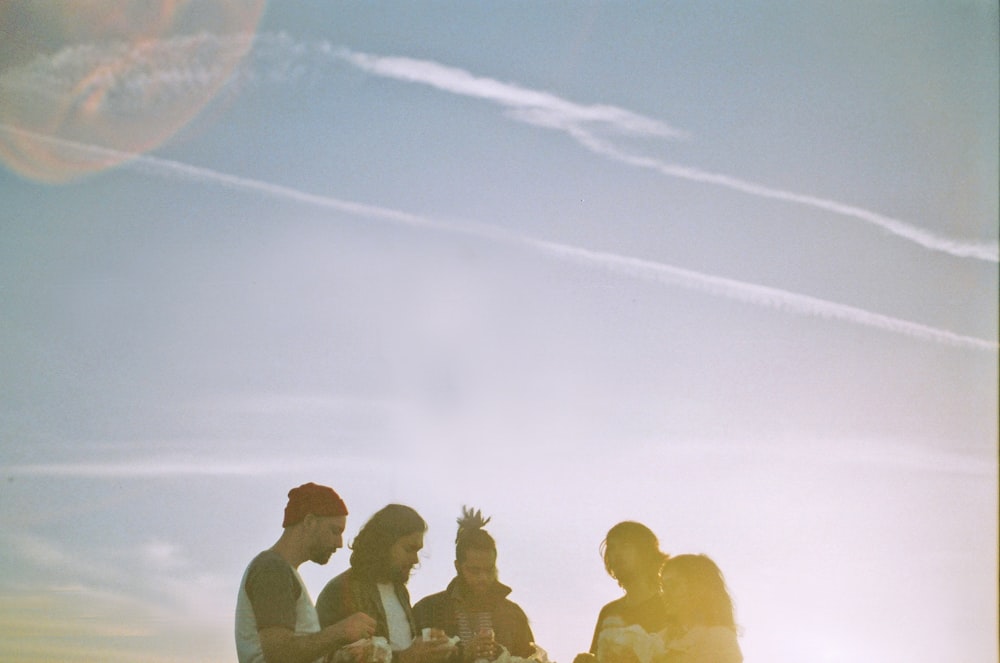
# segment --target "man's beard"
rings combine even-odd
[[[391,580],[396,583],[403,584],[407,583],[413,566],[408,566],[406,567],[393,567],[391,570]]]
[[[335,550],[317,547],[313,549],[309,559],[313,562],[319,565],[324,565],[328,562]]]

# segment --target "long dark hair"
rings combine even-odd
[[[607,573],[613,578],[617,579],[611,566],[608,551],[608,544],[613,540],[614,542],[633,546],[639,555],[643,565],[643,575],[652,580],[658,584],[658,576],[661,568],[668,555],[660,550],[657,537],[649,528],[640,523],[632,521],[623,521],[612,527],[601,544],[600,551]]]
[[[350,562],[351,569],[366,578],[375,579],[384,578],[391,570],[390,552],[393,545],[402,537],[417,532],[426,532],[427,526],[422,517],[412,508],[404,505],[390,504],[375,513],[363,526],[350,546],[351,551]]]
[[[664,564],[661,572],[664,577],[671,573],[680,578],[686,587],[686,591],[680,605],[674,606],[668,604],[668,610],[675,614],[684,627],[697,626],[722,626],[736,630],[733,602],[721,570],[713,560],[702,554],[683,554],[669,558]]]

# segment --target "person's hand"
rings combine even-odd
[[[581,653],[577,655],[574,659],[573,663],[597,663],[597,659],[596,655],[589,653]]]
[[[437,629],[432,629],[429,638],[416,637],[409,648],[397,652],[398,663],[443,663],[454,654],[455,648],[444,632]]]
[[[367,663],[369,657],[370,647],[360,643],[366,642],[360,639],[357,643],[342,647],[327,656],[326,663]]]
[[[340,642],[347,643],[352,643],[358,640],[370,637],[374,634],[376,623],[374,619],[365,613],[358,612],[328,627],[334,634],[335,639]]]
[[[478,634],[471,639],[463,644],[463,659],[464,663],[470,663],[474,661],[484,659],[492,661],[496,659],[500,653],[500,648],[495,641],[490,635],[482,634]]]

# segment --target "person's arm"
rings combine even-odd
[[[596,656],[599,637],[602,623],[609,606],[604,606],[600,612],[593,633],[590,649],[588,652],[578,654],[574,659],[574,663],[596,663],[597,659]]]
[[[369,636],[374,629],[374,619],[363,613],[356,613],[351,616],[316,633],[308,634],[297,634],[285,627],[275,626],[261,629],[258,634],[266,663],[311,663],[317,659],[345,645]]]
[[[349,591],[349,580],[343,576],[338,576],[327,583],[317,598],[315,605],[320,626],[325,628],[334,624],[357,611]]]
[[[425,628],[429,627],[438,628],[442,628],[440,624],[435,623],[434,618],[435,597],[431,596],[427,596],[416,603],[412,608],[412,612],[418,634]]]
[[[526,614],[520,606],[516,606],[518,617],[523,628],[517,630],[523,636],[520,642],[515,643],[511,651],[514,656],[527,657],[534,653],[534,636],[528,619]]]
[[[264,658],[267,663],[310,663],[322,657],[337,647],[337,642],[333,639],[329,628],[313,634],[296,634],[291,630],[284,627],[276,626],[262,629],[258,633]]]

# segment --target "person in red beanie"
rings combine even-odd
[[[328,655],[345,645],[372,635],[375,629],[375,620],[360,611],[324,628],[320,627],[315,607],[297,570],[304,561],[311,561],[323,566],[342,545],[348,511],[341,497],[331,488],[313,483],[307,483],[289,491],[281,536],[273,546],[257,555],[249,564],[241,580],[236,606],[235,633],[239,663],[311,663]]]

